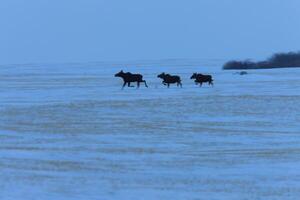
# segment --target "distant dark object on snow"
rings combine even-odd
[[[178,76],[173,76],[169,74],[162,73],[160,74],[156,77],[163,79],[162,84],[167,85],[169,89],[170,85],[171,84],[173,84],[177,83],[177,87],[178,86],[182,87],[181,78]]]
[[[283,68],[300,67],[300,52],[291,52],[287,53],[279,53],[275,54],[271,57],[265,61],[255,62],[249,61],[251,60],[239,61],[230,61],[224,64],[223,69],[225,70],[229,70],[250,69],[262,69],[279,68]]]
[[[190,79],[195,79],[196,86],[197,84],[201,84],[200,85],[201,88],[202,84],[207,82],[209,85],[213,86],[213,80],[211,75],[205,75],[198,73],[193,73],[193,74]]]
[[[131,86],[130,83],[135,82],[137,82],[137,86],[138,88],[140,87],[140,83],[142,82],[144,83],[146,87],[148,87],[146,82],[147,81],[143,80],[143,76],[140,74],[133,74],[129,72],[125,73],[124,73],[122,69],[121,71],[116,74],[115,73],[115,77],[121,77],[123,79],[124,83],[122,87],[123,89],[126,85],[127,83],[128,87],[133,87],[135,86]]]
[[[246,71],[239,71],[241,72],[237,72],[234,74],[243,75],[247,75],[249,73]]]

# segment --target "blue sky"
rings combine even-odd
[[[0,64],[13,63],[48,62],[126,61],[139,59],[202,58],[208,59],[217,58],[225,59],[244,58],[262,59],[276,52],[300,50],[300,0],[295,0],[2,0],[0,4]]]

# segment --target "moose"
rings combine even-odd
[[[196,86],[197,84],[201,84],[200,85],[201,88],[202,84],[208,82],[209,85],[213,86],[213,80],[211,75],[205,75],[198,73],[193,73],[193,74],[190,79],[195,79]]]
[[[122,87],[122,90],[126,85],[127,83],[128,87],[135,87],[130,85],[132,82],[137,82],[137,88],[141,87],[140,86],[140,83],[144,83],[146,88],[147,86],[148,88],[148,86],[145,80],[143,80],[143,76],[140,74],[133,74],[129,72],[125,73],[124,73],[122,69],[121,71],[115,74],[115,77],[119,77],[123,79],[124,83]]]
[[[182,87],[181,78],[178,76],[173,76],[169,74],[162,73],[160,74],[156,77],[163,79],[162,84],[167,85],[168,89],[170,86],[170,84],[174,84],[177,83],[177,88],[178,86]]]

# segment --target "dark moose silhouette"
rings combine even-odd
[[[201,87],[203,83],[208,82],[209,85],[213,86],[213,80],[211,75],[205,75],[198,73],[193,73],[193,76],[192,74],[191,79],[195,79],[196,86],[198,84],[200,84],[200,88]]]
[[[130,85],[132,82],[137,82],[137,87],[139,88],[140,86],[140,84],[142,81],[145,85],[145,87],[149,87],[148,86],[145,80],[143,80],[143,76],[140,74],[133,74],[129,72],[125,73],[124,73],[122,69],[121,71],[116,74],[115,73],[115,77],[121,77],[123,79],[124,83],[122,87],[123,89],[126,85],[127,83],[128,87],[135,87]]]
[[[178,76],[173,76],[169,74],[162,73],[160,74],[156,77],[163,79],[162,84],[163,82],[163,84],[168,86],[169,89],[170,85],[170,84],[174,84],[177,83],[177,87],[178,86],[182,87],[181,78]]]

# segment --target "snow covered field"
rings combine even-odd
[[[195,199],[262,200],[295,200],[300,198],[300,69],[286,69],[254,70],[243,76],[237,75],[232,71],[222,71],[220,61],[178,60],[166,60],[162,61],[145,61],[126,63],[109,63],[17,65],[0,66],[0,199],[9,200],[53,200],[64,199],[103,200],[112,199],[145,200],[162,199],[191,200]],[[135,73],[142,73],[150,88],[127,88],[121,90],[122,81],[113,75],[121,69]],[[168,90],[156,76],[162,72],[166,72],[180,75],[183,80],[183,88],[172,87]],[[199,88],[189,78],[194,71],[213,75],[216,86]]]

